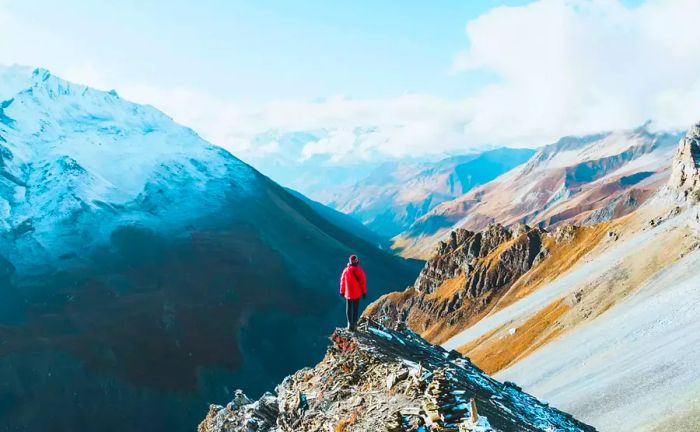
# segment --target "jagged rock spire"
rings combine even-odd
[[[669,187],[672,191],[676,192],[679,198],[696,202],[700,199],[700,123],[697,123],[689,129],[685,137],[680,141],[678,149],[673,161],[672,172],[669,182]]]

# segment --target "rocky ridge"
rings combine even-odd
[[[576,229],[570,225],[563,225],[551,234],[539,228],[532,228],[522,224],[507,228],[497,224],[491,224],[483,231],[475,232],[464,229],[457,229],[451,232],[448,239],[439,243],[432,258],[428,260],[413,286],[402,293],[394,293],[384,296],[368,307],[366,315],[375,320],[384,320],[392,322],[405,322],[433,343],[440,343],[458,331],[468,322],[486,312],[516,280],[549,255],[547,244],[566,241]]]
[[[685,137],[681,139],[672,166],[672,172],[668,184],[669,188],[676,193],[677,197],[685,201],[697,202],[700,201],[700,122],[689,129]]]
[[[199,426],[198,432],[385,431],[391,432],[428,431],[595,431],[591,427],[525,393],[516,384],[499,382],[489,377],[459,353],[431,345],[406,328],[392,330],[364,319],[358,333],[336,330],[331,337],[332,342],[323,360],[313,368],[302,369],[282,382],[273,394],[267,393],[257,401],[252,401],[239,391],[228,406],[212,405],[207,416]]]

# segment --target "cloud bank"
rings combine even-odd
[[[700,57],[694,54],[700,49],[700,2],[689,0],[652,0],[630,10],[614,0],[582,1],[542,0],[524,7],[495,9],[466,25],[469,48],[457,55],[452,68],[456,73],[483,68],[497,73],[502,81],[483,90],[473,101],[475,114],[468,132],[480,142],[492,137],[507,141],[535,141],[562,135],[631,127],[651,119],[658,128],[682,128],[700,119]]]
[[[682,129],[700,119],[700,6],[696,0],[650,0],[632,9],[615,0],[540,0],[521,7],[498,7],[465,24],[464,50],[455,54],[453,64],[445,63],[445,79],[472,71],[487,71],[498,79],[480,89],[473,97],[460,99],[441,98],[428,94],[406,94],[388,98],[364,99],[336,96],[310,101],[283,100],[254,105],[238,103],[222,95],[203,94],[187,88],[159,88],[128,82],[110,82],[109,74],[87,61],[53,71],[69,79],[106,89],[116,87],[120,94],[135,101],[153,104],[213,142],[248,160],[282,154],[302,161],[320,155],[338,161],[460,152],[492,146],[535,147],[567,135],[635,127],[650,119],[658,129]],[[27,23],[16,23],[0,9],[0,39],[7,41],[0,45],[0,62],[21,62],[52,68],[29,50],[8,41],[34,40],[44,34]],[[320,131],[316,138],[293,150],[273,139],[265,141],[261,136]]]
[[[498,7],[466,24],[466,49],[456,54],[450,72],[457,74],[483,69],[495,74],[499,79],[469,99],[449,100],[417,93],[388,99],[363,100],[335,97],[319,101],[279,101],[256,107],[248,107],[191,95],[153,97],[154,101],[216,142],[236,152],[253,156],[267,149],[251,147],[251,137],[267,130],[286,131],[324,130],[328,135],[306,145],[299,156],[305,158],[318,154],[328,154],[335,160],[361,157],[372,158],[379,154],[399,157],[433,153],[467,151],[487,146],[504,145],[518,147],[542,145],[567,135],[635,127],[649,120],[658,129],[682,129],[700,119],[700,16],[700,2],[691,0],[649,1],[635,8],[626,7],[616,0],[541,0],[522,7]]]

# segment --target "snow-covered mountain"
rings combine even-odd
[[[406,256],[428,256],[439,240],[443,238],[455,227],[479,231],[494,222],[509,226],[519,222],[545,227],[565,222],[588,224],[607,220],[627,214],[637,208],[657,190],[667,179],[676,144],[682,133],[650,132],[646,125],[634,130],[604,133],[578,137],[566,137],[553,144],[542,147],[528,162],[484,185],[476,188],[453,200],[444,202],[419,219],[408,229],[395,237],[395,245]]]
[[[208,401],[229,398],[231,389],[219,384],[225,381],[259,393],[292,371],[306,365],[323,353],[325,333],[343,319],[342,303],[337,294],[337,277],[350,253],[359,253],[371,282],[370,297],[409,284],[417,272],[414,263],[398,259],[348,231],[226,151],[207,142],[152,107],[130,103],[113,92],[104,92],[64,81],[45,70],[9,67],[0,69],[0,341],[0,394],[13,395],[0,401],[0,424],[12,430],[191,430],[198,420],[200,407]],[[38,416],[34,407],[52,407]],[[168,415],[151,416],[155,410]]]
[[[205,142],[191,130],[175,123],[164,114],[151,107],[127,103],[114,92],[104,92],[66,82],[41,69],[32,72],[16,66],[7,69],[0,78],[14,84],[19,90],[0,104],[0,143],[2,150],[2,193],[0,197],[0,211],[5,237],[13,237],[13,244],[6,257],[21,269],[58,262],[67,247],[77,248],[73,252],[89,249],[120,224],[129,223],[147,227],[176,227],[199,216],[202,209],[215,208],[229,195],[235,194],[237,199],[249,199],[260,191],[254,170],[226,152]],[[97,228],[99,232],[87,231]]]
[[[320,197],[323,202],[340,211],[352,215],[376,232],[387,237],[392,237],[407,229],[418,219],[443,202],[459,197],[476,187],[487,183],[500,175],[525,162],[534,154],[534,150],[501,148],[480,153],[450,157],[436,161],[411,162],[403,161],[386,162],[375,169],[363,179],[350,186],[330,191]]]

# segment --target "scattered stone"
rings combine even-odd
[[[369,431],[404,432],[481,432],[514,430],[532,432],[543,430],[590,431],[594,429],[522,392],[517,386],[499,383],[486,375],[466,358],[428,343],[410,330],[395,331],[365,320],[356,334],[338,329],[333,334],[325,358],[312,369],[304,369],[284,379],[273,394],[267,394],[257,401],[252,401],[238,390],[227,407],[212,404],[206,417],[199,426],[198,432],[365,432]],[[475,412],[478,403],[480,413]]]

